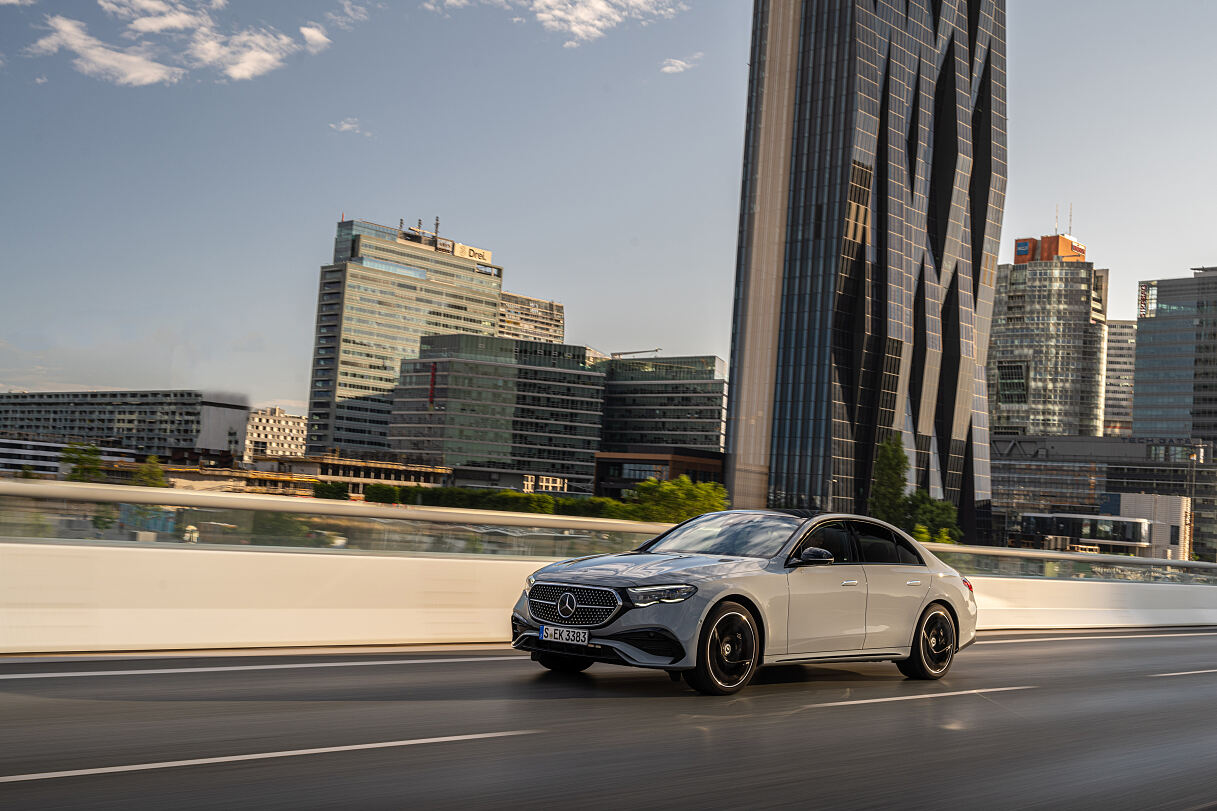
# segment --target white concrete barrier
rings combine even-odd
[[[521,591],[526,576],[542,564],[534,559],[501,559],[304,552],[272,552],[172,547],[92,547],[81,545],[0,543],[0,652],[98,651],[502,641],[509,639],[509,611]]]
[[[0,653],[110,651],[507,641],[509,611],[529,574],[545,560],[478,556],[456,557],[206,548],[109,546],[56,543],[0,543]],[[1054,628],[1217,624],[1217,586],[1066,580],[969,577],[975,583],[983,629]]]
[[[974,587],[978,605],[978,622],[981,630],[1020,629],[1082,628],[1194,625],[1217,625],[1217,585],[1200,585],[1124,582],[1072,579],[987,577],[967,575]]]

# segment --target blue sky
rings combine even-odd
[[[565,302],[569,341],[612,351],[662,347],[667,353],[728,355],[751,4],[738,0],[449,0],[404,3],[120,0],[64,2],[0,0],[0,178],[0,235],[6,248],[0,261],[0,388],[217,387],[299,408],[307,388],[317,270],[331,253],[334,224],[342,214],[388,223],[440,220],[444,235],[494,251],[509,290]],[[1113,274],[1112,316],[1130,317],[1137,279],[1184,275],[1191,266],[1217,263],[1212,241],[1215,107],[1193,89],[1209,75],[1207,34],[1217,22],[1217,6],[1181,0],[1169,4],[1176,26],[1139,25],[1145,6],[1128,2],[1013,0],[1009,13],[1010,176],[1003,259],[1016,237],[1051,233],[1058,203],[1063,227],[1072,201],[1075,234]]]

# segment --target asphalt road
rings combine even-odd
[[[51,661],[0,659],[0,808],[232,809],[553,807],[634,809],[703,807],[1169,809],[1217,808],[1217,628],[989,635],[961,654],[949,676],[940,682],[906,681],[890,663],[765,669],[745,692],[727,699],[701,696],[652,672],[597,665],[578,677],[550,675],[523,656],[502,650],[159,658],[82,657]]]

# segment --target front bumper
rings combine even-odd
[[[549,652],[586,657],[600,662],[666,670],[686,670],[694,667],[699,621],[704,608],[698,594],[681,603],[661,604],[623,610],[603,627],[588,628],[589,646],[571,645],[539,640],[539,628],[543,623],[530,615],[526,593],[522,593],[512,613],[512,647],[534,652]]]

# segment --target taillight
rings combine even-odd
[[[970,581],[965,577],[960,576],[963,583],[969,590],[969,591],[974,593],[974,588]]]

